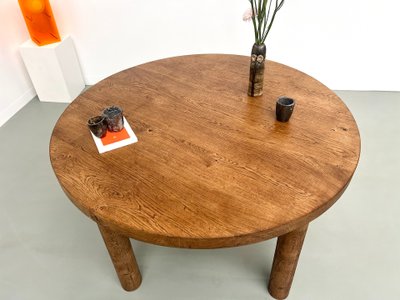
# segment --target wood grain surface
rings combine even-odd
[[[193,55],[165,59],[138,66],[118,73],[98,83],[73,101],[59,119],[54,129],[50,144],[50,158],[55,173],[64,191],[79,209],[98,223],[125,236],[160,245],[194,248],[214,248],[248,244],[279,236],[306,225],[329,208],[345,190],[357,166],[360,149],[360,139],[356,123],[344,103],[330,90],[318,81],[295,69],[270,61],[266,62],[263,96],[255,98],[247,96],[249,58],[235,55]],[[112,104],[122,107],[126,117],[139,139],[138,143],[100,155],[86,126],[87,120]],[[283,94],[297,100],[294,112],[288,124],[275,121],[275,100]]]

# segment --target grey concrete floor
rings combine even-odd
[[[224,299],[273,299],[267,294],[266,285],[271,265],[276,240],[235,248],[212,250],[192,250],[168,248],[132,241],[143,278],[143,283],[137,291],[125,292],[120,286],[107,252],[95,223],[83,215],[64,195],[57,182],[50,165],[48,153],[49,138],[55,122],[66,106],[62,104],[42,103],[35,99],[0,129],[0,299],[10,300],[55,299]],[[359,126],[362,138],[362,153],[359,166],[351,184],[340,200],[327,212],[310,225],[297,270],[289,299],[372,299],[400,299],[400,194],[398,188],[400,176],[400,93],[382,92],[338,92],[353,113]]]

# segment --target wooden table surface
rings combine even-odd
[[[360,150],[359,132],[353,117],[343,102],[327,87],[304,73],[278,63],[267,61],[263,96],[255,98],[247,96],[249,58],[235,55],[193,55],[159,60],[122,71],[96,84],[71,103],[57,122],[50,143],[50,156],[52,165],[60,184],[73,203],[84,213],[110,232],[151,243],[168,246],[194,248],[212,248],[242,245],[269,239],[302,228],[329,208],[345,190],[357,166]],[[121,106],[139,142],[104,154],[99,155],[86,124],[88,118],[98,114],[106,107],[113,105]],[[296,103],[293,115],[288,124],[275,121],[275,101],[282,94],[294,98]]]

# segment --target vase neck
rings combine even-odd
[[[252,48],[252,50],[251,54],[262,55],[265,57],[266,53],[266,45],[264,44],[258,45],[260,44],[254,44]]]

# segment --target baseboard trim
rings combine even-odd
[[[36,96],[36,93],[33,87],[31,88],[30,88],[26,91],[18,98],[10,103],[6,108],[1,111],[0,112],[0,127],[2,126],[10,119],[21,109],[28,103]]]

